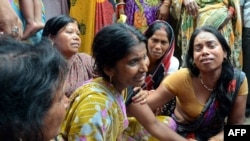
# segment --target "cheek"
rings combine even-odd
[[[169,47],[169,44],[164,44],[166,45],[162,45],[162,50],[164,54]]]
[[[48,112],[45,118],[45,127],[46,125],[45,132],[46,138],[50,139],[55,137],[55,136],[59,134],[59,132],[60,126],[65,116],[66,112],[65,106],[64,103],[60,102],[62,103],[55,103],[52,107]]]

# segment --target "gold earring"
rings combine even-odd
[[[110,83],[112,83],[112,76],[110,74],[109,79],[110,79]]]

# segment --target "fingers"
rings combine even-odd
[[[134,103],[138,103],[143,104],[147,103],[147,94],[148,96],[147,91],[140,90],[140,92],[139,92],[132,98],[133,102]]]
[[[193,0],[186,0],[185,2],[185,6],[188,13],[193,16],[197,16],[198,14],[199,7],[195,1]]]

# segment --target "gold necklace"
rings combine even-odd
[[[202,79],[200,75],[199,77],[200,81],[204,88],[208,90],[210,92],[211,92],[215,89],[214,88],[210,88],[206,85],[205,84]]]

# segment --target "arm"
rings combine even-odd
[[[142,90],[137,94],[133,97],[132,96],[133,103],[138,103],[143,104],[148,103],[149,107],[154,111],[155,110],[159,107],[160,107],[171,100],[171,99],[175,97],[175,95],[174,95],[165,87],[163,83],[161,83],[157,89],[153,91],[143,90]],[[145,98],[146,96],[146,100],[144,100]]]
[[[159,8],[157,15],[159,20],[165,20],[166,21],[168,19],[170,10],[171,2],[171,0],[162,0],[162,3],[160,7]]]
[[[117,13],[116,17],[117,15],[117,21],[119,19],[121,14],[125,14],[124,10],[125,8],[125,4],[126,6],[125,0],[117,0],[117,2],[115,6],[116,6],[116,15]]]
[[[19,31],[15,38],[20,39],[22,38],[23,28],[22,30],[23,26],[21,21],[11,6],[8,0],[2,0],[0,6],[0,33],[14,36],[12,32],[12,29],[16,26],[18,27]]]
[[[196,17],[198,14],[199,7],[196,2],[195,0],[183,0],[183,4],[185,7],[189,15]]]
[[[149,108],[147,104],[143,104],[143,105],[136,103],[137,104],[132,103],[131,104],[127,106],[127,112],[128,112],[137,119],[142,126],[153,136],[160,140],[170,140],[181,141],[185,141],[186,139],[179,135],[174,131],[170,128],[169,128],[167,124],[164,123],[157,120],[150,108]]]

